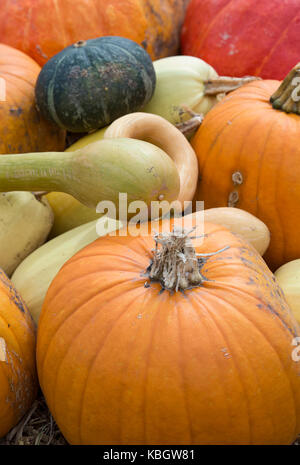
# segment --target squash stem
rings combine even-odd
[[[204,93],[205,95],[218,96],[222,97],[229,92],[233,91],[242,86],[248,83],[256,80],[260,80],[261,78],[253,76],[247,76],[240,78],[223,76],[215,79],[209,80],[204,83],[205,88]]]
[[[292,113],[300,115],[300,63],[298,63],[289,73],[283,81],[275,93],[270,97],[270,102],[273,108],[279,110],[283,111],[287,113]]]
[[[185,137],[189,138],[196,132],[203,122],[204,116],[203,114],[198,114],[194,113],[189,110],[186,110],[187,113],[190,113],[191,117],[189,120],[176,124],[176,128],[180,130],[180,131]]]
[[[71,168],[68,164],[68,160],[70,159],[72,154],[56,152],[48,153],[35,153],[12,155],[0,155],[0,192],[17,191],[51,191],[56,190],[65,192],[63,180],[71,179],[72,175]]]

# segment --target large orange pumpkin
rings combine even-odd
[[[59,151],[64,149],[65,143],[65,132],[43,119],[36,109],[35,104],[34,90],[36,81],[40,71],[40,66],[29,57],[18,50],[6,45],[0,44],[0,87],[1,98],[5,97],[4,101],[0,101],[0,154],[48,151]],[[0,10],[2,13],[2,6]]]
[[[187,238],[176,237],[176,247],[171,236],[165,240],[165,256],[160,250],[153,256],[153,237],[102,237],[83,249],[65,264],[52,283],[45,300],[38,328],[37,363],[40,382],[49,407],[66,439],[74,444],[290,444],[300,430],[300,364],[292,359],[292,342],[300,333],[285,301],[282,292],[265,263],[250,245],[221,226],[206,223],[204,241],[196,246],[197,253],[215,253],[196,260]],[[162,286],[176,289],[162,292]],[[173,266],[168,266],[171,255]],[[177,284],[177,271],[181,278]],[[156,223],[152,229],[159,230]]]
[[[15,426],[30,407],[35,398],[37,391],[37,382],[35,364],[35,329],[33,321],[24,303],[4,273],[0,269],[0,438],[4,436],[11,428]]]
[[[300,148],[299,144],[300,116],[293,113],[299,105],[293,101],[292,96],[296,88],[292,81],[298,71],[294,70],[286,79],[280,93],[284,92],[283,97],[288,99],[289,113],[280,110],[286,105],[283,101],[277,105],[278,109],[272,108],[270,98],[280,85],[279,81],[270,80],[253,82],[231,93],[219,103],[209,112],[200,128],[192,140],[192,144],[198,158],[200,175],[195,199],[205,201],[205,208],[224,206],[235,206],[251,213],[258,217],[269,227],[271,234],[271,242],[265,258],[272,269],[276,269],[284,263],[300,257]]]
[[[150,54],[153,59],[175,54],[179,45],[179,30],[184,17],[185,8],[189,0],[64,0],[59,2],[54,0],[1,0],[0,19],[0,40],[23,51],[28,54],[40,64],[44,64],[47,60],[67,46],[80,40],[92,39],[105,35],[117,35],[131,39],[143,45]]]

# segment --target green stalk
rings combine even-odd
[[[177,198],[180,186],[179,175],[173,161],[167,154],[157,147],[147,142],[133,139],[118,138],[101,140],[74,152],[35,153],[14,155],[0,155],[0,192],[15,191],[49,191],[64,192],[72,195],[78,200],[90,208],[95,208],[100,201],[112,201],[117,208],[119,202],[119,193],[127,193],[129,202],[141,200],[150,205],[151,201],[166,200],[170,202]]]

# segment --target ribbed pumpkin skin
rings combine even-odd
[[[300,365],[291,359],[292,339],[300,333],[271,272],[253,248],[221,226],[206,223],[204,242],[196,251],[214,252],[224,247],[228,249],[208,259],[201,270],[206,279],[201,287],[170,295],[167,291],[160,293],[160,284],[144,287],[147,278],[143,275],[150,262],[154,240],[150,237],[104,237],[87,246],[64,265],[52,283],[45,300],[38,328],[37,360],[39,379],[49,407],[66,439],[73,444],[290,444],[300,430]]]
[[[300,9],[298,0],[267,0],[258,2],[255,0],[190,0],[182,31],[181,45],[183,54],[196,56],[208,62],[220,75],[235,76],[255,75],[267,79],[282,79],[299,60],[300,39],[299,34]]]
[[[150,54],[153,60],[175,54],[179,45],[179,32],[184,16],[185,8],[189,0],[60,0],[1,0],[0,19],[0,41],[24,51],[42,65],[49,59],[66,47],[79,40],[86,40],[105,35],[117,35],[131,39],[143,45]]]
[[[36,99],[38,107],[44,117],[62,127],[74,132],[85,132],[105,126],[121,116],[141,109],[151,98],[154,92],[156,80],[154,68],[150,57],[141,46],[130,40],[120,37],[109,36],[87,41],[83,46],[77,47],[76,44],[66,48],[46,63],[39,76],[36,86]]]
[[[35,363],[35,329],[33,321],[24,303],[4,273],[0,269],[0,438],[4,436],[12,427],[14,427],[30,407],[35,398],[37,391],[37,381]]]
[[[271,243],[264,258],[273,271],[283,264],[300,256],[300,184],[300,148],[298,142],[300,127],[300,117],[272,109],[269,99],[280,83],[276,81],[255,81],[233,92],[209,112],[200,128],[192,140],[192,144],[198,158],[200,178],[194,199],[205,201],[205,208],[228,206],[229,197],[232,192],[238,192],[239,200],[234,206],[250,212],[263,221],[271,231]],[[239,185],[233,184],[232,175],[237,172],[242,174],[243,182]]]
[[[0,44],[0,77],[4,79],[6,83],[6,101],[0,103],[0,124],[1,128],[0,145],[0,154],[33,152],[46,151],[59,151],[64,149],[65,143],[65,132],[59,129],[42,118],[36,109],[35,105],[34,90],[36,82],[40,69],[39,65],[30,58],[20,51],[6,45]]]

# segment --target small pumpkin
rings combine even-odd
[[[13,153],[21,153],[37,151],[50,151],[63,150],[65,145],[65,131],[58,128],[44,119],[36,109],[35,102],[34,92],[36,81],[40,72],[40,66],[22,52],[6,45],[0,44],[0,92],[3,91],[3,101],[0,97],[0,124],[1,128],[0,147],[0,154]]]
[[[71,132],[86,132],[106,126],[119,117],[125,114],[140,110],[152,97],[155,87],[156,77],[150,56],[143,48],[133,41],[120,37],[109,36],[85,41],[80,41],[68,47],[56,55],[46,63],[41,72],[38,79],[35,92],[37,105],[43,116],[50,121]]]
[[[56,0],[15,0],[2,3],[0,11],[0,41],[24,51],[42,65],[56,54],[66,47],[81,39],[86,40],[101,36],[110,35],[122,36],[135,41],[144,46],[153,59],[175,54],[179,47],[179,31],[184,18],[185,9],[189,0],[65,0],[57,2]]]
[[[265,259],[273,271],[286,262],[299,258],[300,254],[300,183],[300,150],[298,142],[298,136],[300,129],[300,116],[299,102],[294,102],[295,83],[294,78],[300,75],[300,64],[288,74],[282,85],[279,81],[269,80],[254,81],[232,92],[216,105],[207,115],[191,142],[198,158],[200,175],[195,199],[205,201],[205,208],[232,206],[245,210],[260,218],[270,229],[271,241]]]
[[[300,329],[289,310],[280,288],[263,260],[250,245],[221,226],[205,223],[204,230],[196,228],[191,236],[202,236],[196,240],[179,227],[181,219],[175,219],[173,232],[162,234],[159,223],[141,225],[139,237],[130,235],[115,237],[103,236],[79,252],[63,266],[48,290],[39,323],[37,350],[37,362],[40,383],[50,409],[63,434],[71,444],[161,445],[176,444],[290,444],[300,430],[300,365],[291,358],[291,340],[300,335]],[[149,232],[151,228],[158,233],[155,244]]]
[[[37,382],[35,359],[35,326],[24,302],[3,271],[0,269],[0,413],[0,438],[6,435],[10,429],[15,426],[30,407],[36,396],[38,387]]]
[[[275,276],[284,293],[289,306],[298,322],[300,325],[300,258],[287,263],[283,265],[275,272]]]
[[[299,36],[299,2],[295,0],[270,0],[257,2],[253,0],[190,0],[182,30],[181,48],[183,54],[199,57],[211,64],[219,74],[230,76],[239,76],[252,75],[259,76],[265,79],[283,79],[288,72],[299,60],[300,41]]]

